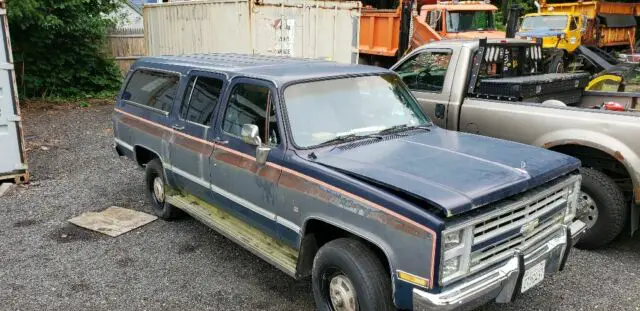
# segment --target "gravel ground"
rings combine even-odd
[[[109,237],[73,226],[66,220],[87,211],[96,211],[115,205],[151,213],[150,207],[145,203],[142,186],[143,173],[132,161],[117,158],[111,148],[110,106],[93,106],[88,108],[28,109],[23,113],[32,179],[32,185],[16,187],[0,199],[0,309],[5,310],[252,310],[314,310],[309,281],[295,281],[230,241],[190,218],[169,222],[159,220],[116,238]],[[595,252],[574,250],[565,271],[546,280],[543,286],[532,289],[511,305],[488,305],[482,310],[640,310],[640,237],[621,239],[608,249]]]

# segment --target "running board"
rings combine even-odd
[[[281,243],[252,226],[230,214],[193,196],[177,194],[173,194],[166,197],[166,202],[186,212],[196,219],[238,244],[242,246],[254,254],[278,268],[290,276],[295,277],[298,254],[298,251]]]

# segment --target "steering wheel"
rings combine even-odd
[[[421,71],[415,76],[415,84],[418,85],[425,83],[426,83],[431,75],[430,74],[429,69],[425,69]]]

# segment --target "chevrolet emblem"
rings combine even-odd
[[[530,236],[535,230],[539,223],[539,219],[537,218],[533,220],[526,223],[521,227],[520,231],[523,236]]]

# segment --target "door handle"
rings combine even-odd
[[[175,124],[171,126],[173,129],[181,131],[185,129],[185,127],[177,124]]]
[[[435,105],[435,117],[439,119],[443,119],[445,114],[445,105],[440,103]]]
[[[217,137],[214,140],[214,142],[215,144],[224,145],[228,144],[228,140],[222,140],[221,138]]]

